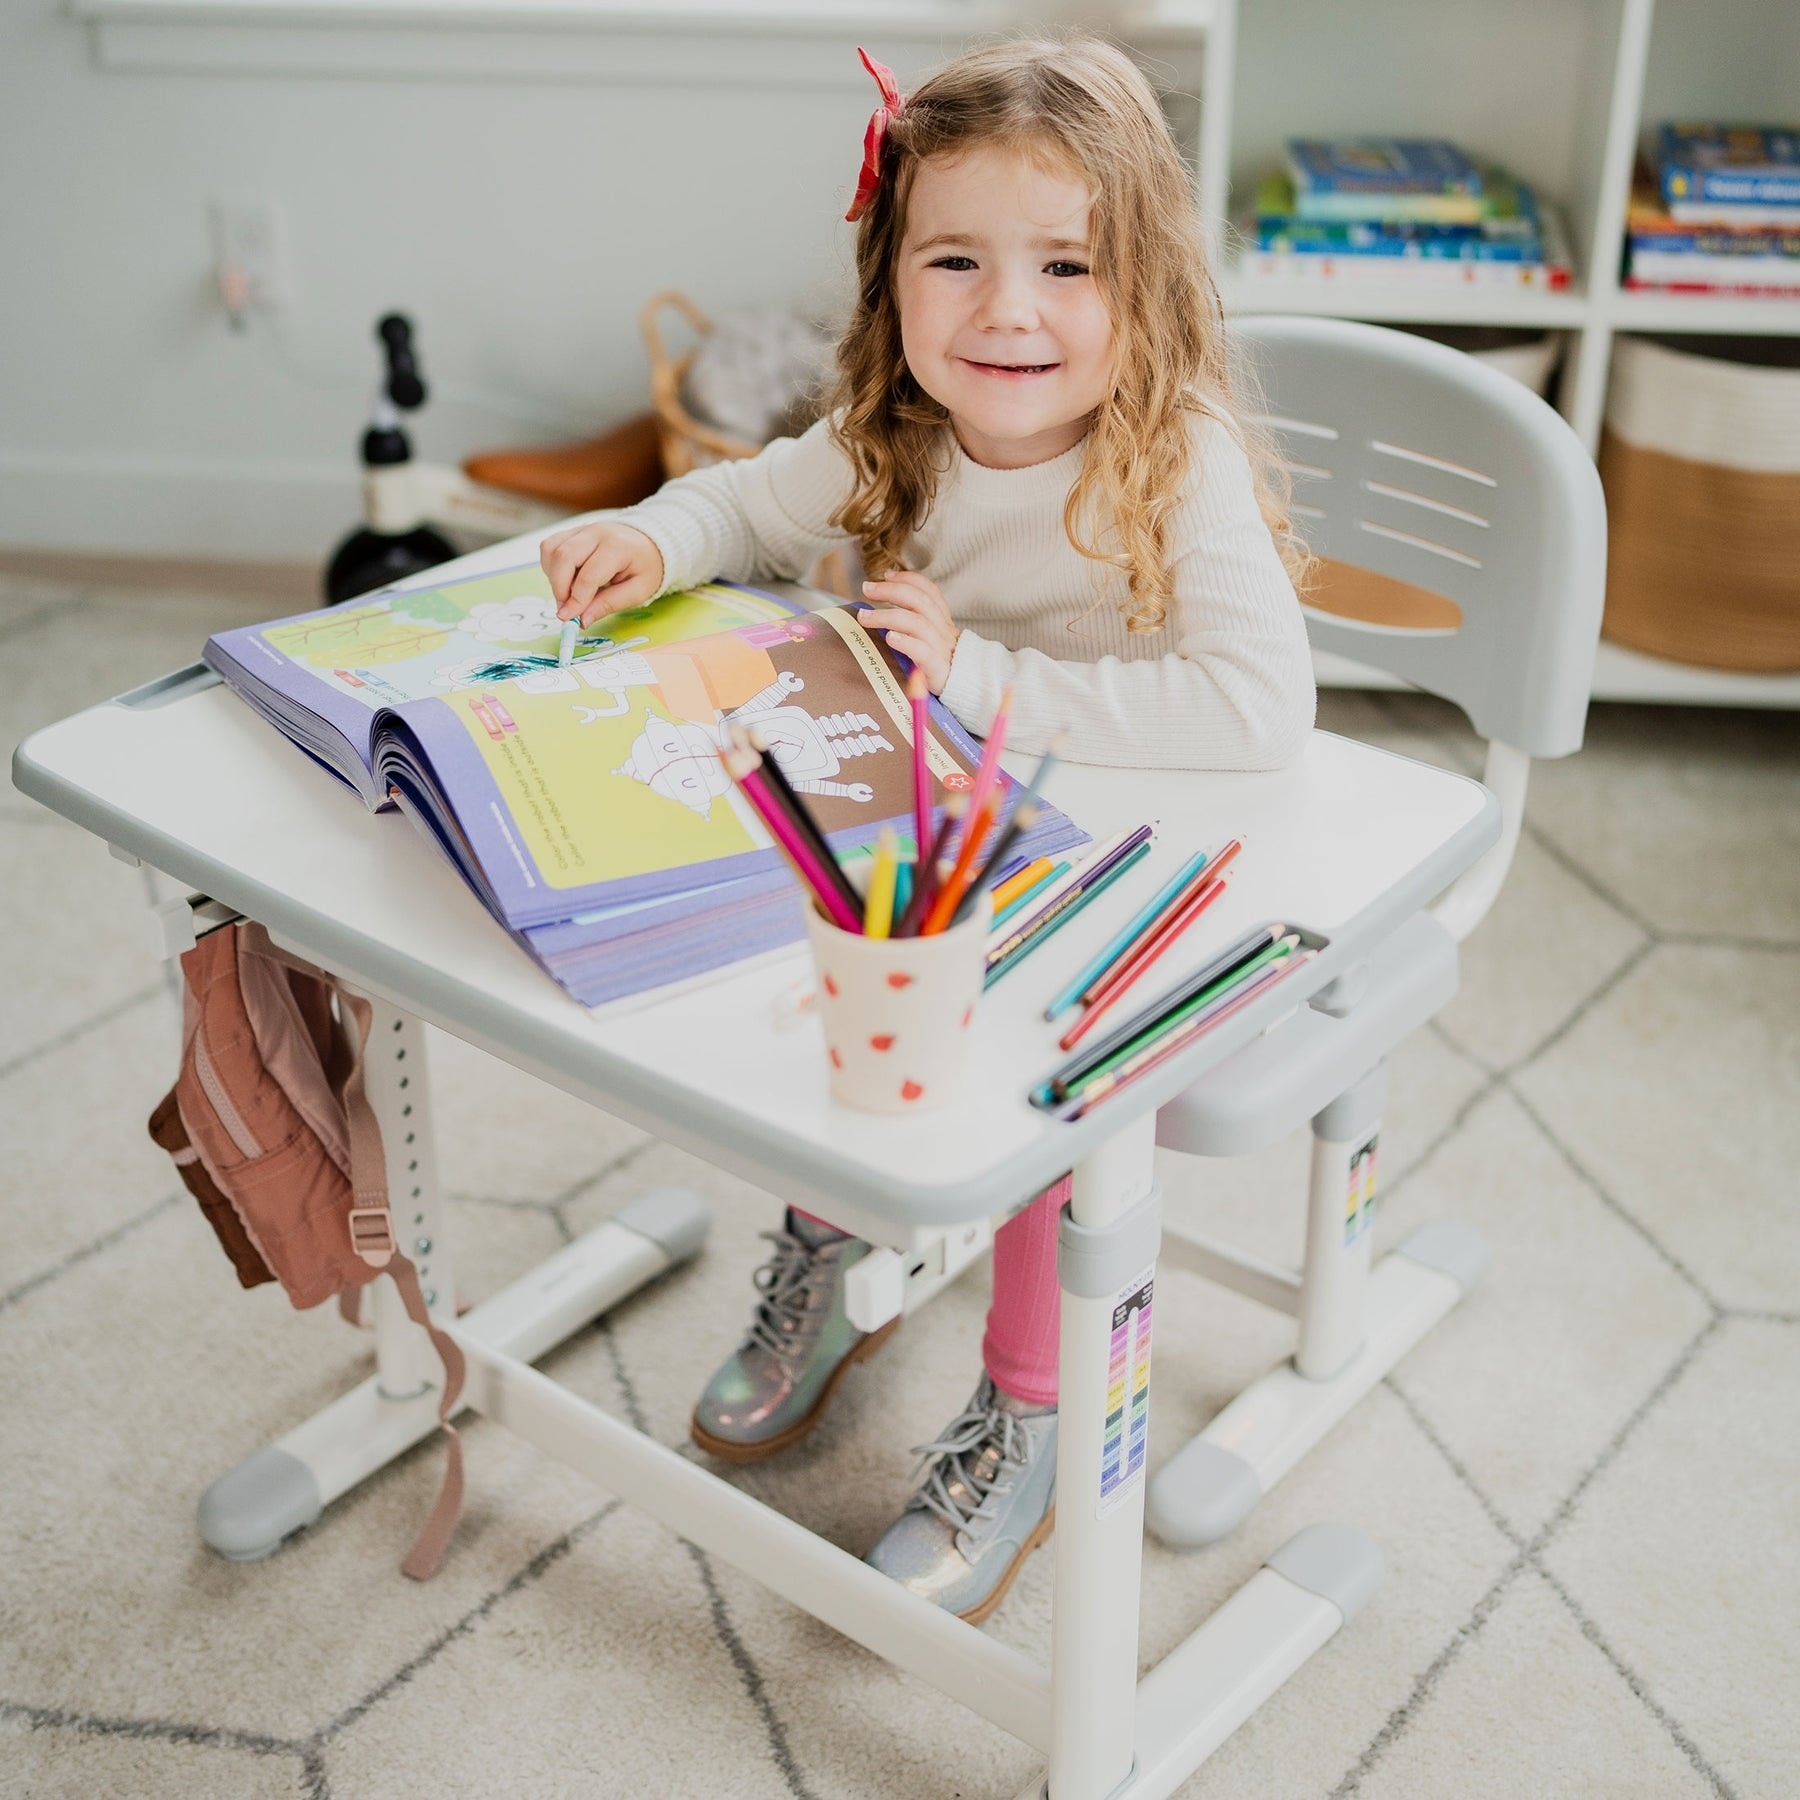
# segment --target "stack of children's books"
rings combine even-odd
[[[1455,144],[1442,140],[1357,138],[1289,141],[1286,167],[1259,183],[1254,214],[1244,221],[1243,269],[1257,277],[1351,286],[1373,281],[1440,287],[1492,286],[1544,290],[1567,288],[1571,276],[1566,241],[1553,211],[1526,184],[1497,168],[1479,166]]]
[[[253,708],[376,809],[395,805],[421,828],[504,927],[574,997],[590,1006],[699,976],[804,937],[802,903],[784,860],[720,760],[733,725],[753,728],[840,858],[867,856],[886,825],[909,847],[915,834],[913,729],[904,662],[847,607],[813,612],[776,594],[723,581],[603,618],[582,638],[568,667],[558,657],[560,626],[546,579],[536,565],[380,594],[208,640],[205,660]],[[941,818],[946,796],[972,788],[980,748],[934,699],[925,736],[930,805]],[[1025,862],[1087,840],[1056,808],[1042,804],[1011,846]]]
[[[1629,211],[1624,279],[1626,289],[1800,298],[1800,128],[1669,123],[1658,134],[1654,166],[1640,168]]]

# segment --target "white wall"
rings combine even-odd
[[[644,408],[646,390],[636,311],[661,286],[682,287],[712,311],[777,305],[836,294],[848,264],[851,229],[838,221],[853,185],[871,96],[846,30],[841,83],[679,86],[667,81],[199,73],[99,67],[85,28],[51,0],[0,0],[0,546],[292,560],[318,558],[357,517],[355,450],[376,368],[371,325],[388,308],[413,312],[434,397],[414,433],[421,452],[444,459],[499,445],[582,435]],[[286,315],[233,336],[212,288],[207,202],[219,194],[272,198],[285,213],[294,295]],[[448,397],[451,389],[501,396],[527,418]]]

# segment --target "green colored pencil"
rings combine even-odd
[[[1066,1099],[1086,1085],[1111,1071],[1147,1045],[1150,1041],[1172,1030],[1275,959],[1291,954],[1299,945],[1299,935],[1290,933],[1225,973],[1169,1013],[1151,1022],[1135,1037],[1087,1068],[1052,1076],[1049,1089],[1057,1100]]]

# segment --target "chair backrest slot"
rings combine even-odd
[[[1291,475],[1307,479],[1330,480],[1333,476],[1333,472],[1330,468],[1315,464],[1301,462],[1285,457],[1280,459],[1280,466]]]
[[[1313,519],[1324,519],[1326,515],[1324,509],[1296,501],[1290,500],[1287,510],[1295,516]]]
[[[1325,440],[1336,441],[1340,436],[1339,430],[1329,426],[1274,414],[1252,414],[1251,421],[1258,426],[1281,433],[1302,435]]]
[[[1360,484],[1370,493],[1418,506],[1484,529],[1489,527],[1490,521],[1481,515],[1403,488],[1398,488],[1382,482],[1366,479]]]
[[[1418,465],[1432,468],[1490,488],[1499,486],[1496,478],[1464,465],[1384,441],[1371,438],[1370,448],[1380,454],[1395,457]]]
[[[1483,565],[1479,559],[1433,541],[1364,519],[1358,521],[1358,529],[1444,558],[1472,569],[1480,569]]]

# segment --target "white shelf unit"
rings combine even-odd
[[[1800,117],[1800,0],[1485,0],[1482,5],[1428,6],[1417,0],[1213,0],[1199,155],[1201,202],[1210,229],[1241,211],[1259,176],[1279,163],[1287,137],[1364,134],[1450,137],[1526,178],[1564,211],[1576,265],[1570,290],[1545,292],[1469,287],[1432,290],[1397,281],[1318,286],[1242,273],[1215,244],[1222,293],[1229,311],[1311,313],[1389,323],[1545,328],[1568,334],[1557,404],[1592,453],[1599,447],[1614,336],[1622,332],[1800,336],[1800,300],[1627,292],[1619,286],[1625,215],[1634,158],[1663,119],[1714,117],[1736,122],[1782,122]],[[1594,677],[1596,698],[1765,707],[1800,707],[1800,675],[1752,675],[1673,664],[1605,644]],[[1324,680],[1356,679],[1341,669],[1321,671]]]

